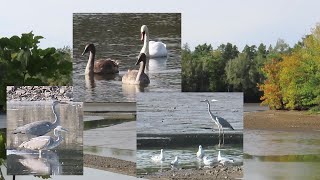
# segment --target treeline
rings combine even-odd
[[[34,85],[72,85],[72,69],[71,52],[70,48],[66,47],[62,49],[50,48],[42,49],[37,46],[43,38],[42,36],[36,36],[31,32],[20,35],[22,36],[13,36],[9,38],[5,37],[0,38],[0,111],[3,110],[6,100],[6,86],[13,85],[17,86]]]
[[[320,82],[319,51],[320,53],[319,44],[320,30],[319,25],[312,30],[312,34],[306,36],[292,48],[280,38],[274,46],[267,46],[261,43],[259,46],[253,45],[246,45],[240,53],[237,46],[230,43],[220,45],[216,50],[211,45],[205,44],[197,46],[194,51],[190,50],[187,44],[182,48],[182,92],[244,92],[244,98],[245,102],[260,102],[261,100],[272,109],[306,109],[319,107],[320,101]]]

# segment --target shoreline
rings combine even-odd
[[[295,111],[275,110],[267,110],[263,111],[245,112],[244,115],[244,128],[247,129],[273,130],[299,131],[312,131],[310,130],[316,131],[320,130],[320,115],[316,114],[307,114],[307,111]]]
[[[209,168],[193,169],[183,169],[172,171],[174,170],[168,170],[163,172],[159,172],[146,175],[137,175],[138,178],[155,179],[159,180],[178,179],[189,179],[195,180],[198,179],[218,179],[230,180],[243,178],[243,166],[228,166],[216,165],[214,166]]]
[[[122,174],[136,177],[136,163],[129,161],[127,161],[110,157],[97,156],[97,155],[84,154],[84,167],[86,167],[98,169],[106,171],[109,171],[114,173],[118,173]]]

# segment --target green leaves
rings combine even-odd
[[[71,59],[71,52],[70,48],[66,47],[62,49],[50,48],[42,49],[38,48],[38,45],[43,36],[36,36],[31,32],[20,35],[22,37],[16,36],[0,38],[0,109],[5,103],[5,86],[10,85],[70,85],[71,83],[72,64]]]

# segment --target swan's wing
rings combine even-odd
[[[167,56],[167,53],[166,44],[165,44],[161,42],[149,41],[149,53],[151,57],[162,57]]]
[[[137,70],[128,70],[127,74],[125,74],[122,78],[122,82],[128,84],[135,82],[138,72]]]
[[[110,74],[119,72],[118,69],[118,65],[114,60],[108,59],[106,60],[96,60],[94,64],[94,72],[97,73],[104,73],[108,74],[108,73]]]

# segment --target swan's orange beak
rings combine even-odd
[[[141,40],[143,43],[144,40],[145,32],[141,32]]]

